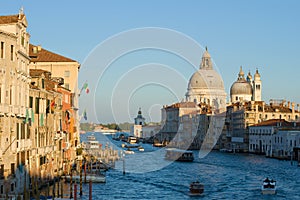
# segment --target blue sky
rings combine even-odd
[[[245,73],[249,71],[253,74],[257,67],[261,73],[263,88],[263,100],[268,102],[270,98],[283,99],[300,103],[299,81],[300,67],[299,69],[300,24],[299,1],[240,1],[234,0],[230,1],[170,1],[76,1],[13,1],[0,1],[0,15],[16,14],[22,5],[29,24],[28,30],[31,36],[31,43],[40,44],[45,48],[76,60],[83,64],[79,79],[80,85],[87,79],[90,86],[91,92],[80,96],[80,102],[81,109],[87,109],[89,121],[106,123],[115,121],[114,116],[118,116],[117,121],[131,121],[141,107],[148,121],[159,121],[159,107],[182,99],[186,91],[188,78],[193,74],[193,68],[185,61],[170,53],[147,50],[142,52],[134,52],[122,57],[112,64],[110,68],[97,85],[97,80],[91,80],[87,70],[83,69],[90,55],[97,46],[116,34],[133,29],[147,27],[158,27],[173,30],[183,34],[193,39],[203,47],[207,46],[210,53],[223,79],[227,95],[231,85],[237,78],[239,67],[243,66]],[[156,63],[153,68],[160,66],[162,70],[167,69],[158,64],[174,69],[174,78],[167,77],[175,92],[166,87],[158,87],[154,84],[133,91],[128,91],[131,95],[126,101],[127,112],[123,111],[118,113],[119,108],[113,104],[122,105],[122,96],[117,96],[113,101],[105,99],[112,94],[108,91],[115,87],[121,77],[125,82],[125,72],[139,66],[146,65],[150,63]],[[90,103],[90,98],[94,98],[95,106]],[[125,94],[118,93],[118,95],[125,95],[127,90],[121,89]],[[141,72],[138,77],[143,80]],[[114,50],[108,48],[108,52]],[[93,69],[92,65],[87,66]]]

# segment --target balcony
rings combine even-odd
[[[30,149],[32,145],[32,141],[29,139],[21,139],[23,140],[18,140],[16,141],[17,145],[15,146],[17,146],[17,150],[18,152],[21,151],[28,150]]]

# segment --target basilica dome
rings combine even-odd
[[[226,93],[224,87],[223,81],[221,77],[218,72],[213,69],[213,64],[209,53],[206,47],[206,51],[203,53],[200,65],[200,69],[193,74],[190,79],[188,85],[186,96],[186,100],[190,102],[200,103],[204,103],[208,104],[213,108],[219,111],[226,107]]]
[[[193,74],[189,80],[188,89],[219,89],[224,90],[224,85],[221,76],[214,70],[199,70]]]

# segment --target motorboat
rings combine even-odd
[[[138,150],[142,152],[144,151],[144,148],[141,146],[140,147],[139,145]]]
[[[82,181],[86,180],[87,182],[98,183],[104,183],[106,182],[106,178],[105,175],[98,172],[96,173],[94,172],[90,172],[86,174],[86,177],[84,173],[82,173]],[[63,178],[68,182],[70,182],[71,178],[73,182],[79,182],[80,180],[80,175],[76,174],[74,175],[66,175],[61,177]]]
[[[99,141],[97,141],[95,136],[94,135],[91,135],[87,136],[87,142],[85,144],[86,149],[88,150],[99,149],[100,147]]]
[[[194,158],[193,153],[193,151],[185,150],[174,148],[170,148],[166,149],[165,159],[168,160],[178,161],[187,162],[193,162]]]
[[[138,140],[137,137],[131,136],[129,136],[127,140],[128,143],[131,144],[137,144]]]
[[[189,195],[195,196],[196,195],[201,195],[204,191],[204,185],[202,184],[198,181],[195,181],[191,183],[190,186],[189,191]]]
[[[128,154],[134,154],[135,152],[129,149],[123,151],[125,152],[123,153]]]
[[[261,187],[262,193],[263,194],[276,194],[276,181],[272,179],[266,178],[263,182],[262,189]]]

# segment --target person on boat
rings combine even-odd
[[[269,183],[270,181],[268,178],[268,177],[263,181]]]

